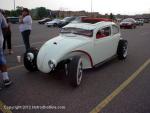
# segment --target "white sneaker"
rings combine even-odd
[[[4,86],[8,86],[12,84],[12,82],[9,78],[8,80],[4,80],[4,82],[3,80]]]

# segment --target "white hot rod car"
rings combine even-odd
[[[49,73],[54,70],[59,66],[60,66],[64,67],[66,74],[69,78],[70,83],[74,86],[79,86],[81,82],[83,73],[83,69],[93,68],[106,61],[114,56],[116,56],[121,60],[125,59],[127,56],[127,44],[128,46],[127,40],[125,40],[121,37],[120,30],[119,26],[112,22],[108,22],[103,21],[92,24],[90,23],[71,23],[62,28],[60,32],[60,35],[47,41],[40,49],[39,51],[36,49],[31,48],[31,49],[24,54],[24,65],[28,71],[36,71],[38,70],[44,73]]]

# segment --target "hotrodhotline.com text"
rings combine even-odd
[[[4,109],[15,110],[65,110],[66,108],[66,106],[62,106],[48,105],[39,105],[41,106],[37,105],[21,105],[7,106],[5,104]]]

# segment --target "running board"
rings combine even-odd
[[[113,59],[117,57],[117,55],[115,55],[111,57],[95,65],[92,67],[96,68],[100,66]]]

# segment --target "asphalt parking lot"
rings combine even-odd
[[[44,74],[40,72],[36,72],[32,73],[27,71],[23,66],[23,62],[19,63],[17,61],[16,56],[23,56],[24,51],[24,46],[22,42],[22,38],[18,30],[18,24],[11,25],[12,31],[12,42],[14,54],[10,55],[6,54],[9,70],[13,80],[13,85],[0,91],[0,112],[9,113],[73,113],[132,113],[150,113],[150,91],[150,87],[149,83],[150,79],[150,34],[149,30],[150,28],[150,24],[144,24],[144,25],[131,30],[129,29],[125,29],[121,30],[123,38],[127,39],[129,44],[128,57],[125,61],[120,61],[116,58],[95,69],[85,70],[82,85],[78,88],[73,88],[69,85],[65,76],[61,72],[57,72],[50,74]],[[60,29],[56,28],[48,28],[43,25],[38,25],[35,21],[33,24],[33,30],[31,34],[31,40],[32,46],[39,48],[46,41],[51,38],[58,35]],[[14,107],[11,109],[2,109],[2,106],[9,107]],[[35,108],[30,109],[31,105]],[[45,107],[50,106],[49,109]]]

